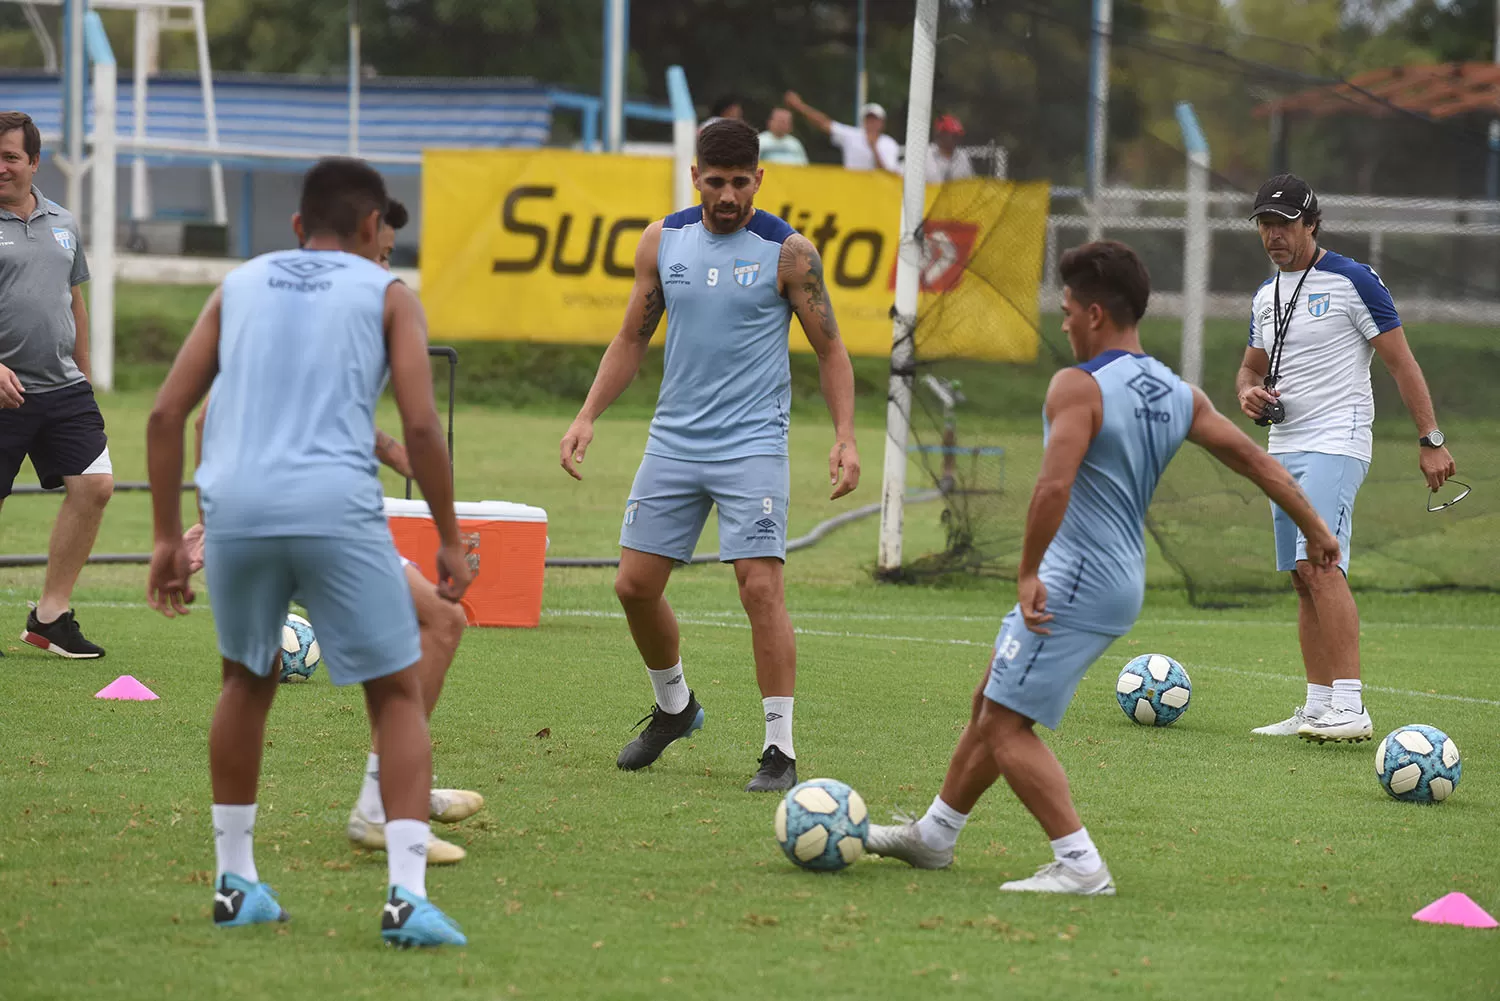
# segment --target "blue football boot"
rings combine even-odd
[[[286,922],[290,917],[279,904],[276,892],[265,882],[251,882],[233,873],[225,873],[214,893],[213,919],[217,927],[232,927],[273,922]]]
[[[452,920],[426,898],[419,897],[399,887],[391,886],[389,898],[382,908],[381,935],[386,944],[402,948],[450,945],[463,946],[467,944],[467,939]]]

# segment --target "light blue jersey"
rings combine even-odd
[[[757,209],[747,225],[730,234],[714,234],[703,224],[701,206],[674,213],[664,220],[657,261],[665,299],[667,322],[664,376],[646,450],[647,454],[688,461],[721,461],[760,455],[786,456],[791,392],[788,350],[791,305],[778,291],[778,266],[782,245],[795,231],[778,217]]]
[[[1059,625],[1110,635],[1122,635],[1131,629],[1143,603],[1145,579],[1144,525],[1147,508],[1162,474],[1191,429],[1194,405],[1191,387],[1155,358],[1112,349],[1077,367],[1094,377],[1102,395],[1103,420],[1078,472],[1064,519],[1042,562],[1039,575],[1048,589],[1047,609]]]
[[[223,282],[218,374],[211,388],[204,434],[204,460],[195,477],[202,490],[206,529],[216,539],[303,536],[350,539],[389,538],[374,450],[374,407],[389,372],[383,322],[386,290],[394,278],[373,261],[344,252],[293,250],[262,255],[234,270]]]

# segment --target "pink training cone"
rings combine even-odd
[[[142,701],[156,700],[160,697],[132,676],[124,674],[96,693],[95,698],[108,699]]]
[[[1464,893],[1454,892],[1448,894],[1418,911],[1412,916],[1416,920],[1430,923],[1455,925],[1472,928],[1494,928],[1500,925],[1495,919]]]

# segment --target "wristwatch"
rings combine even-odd
[[[1444,446],[1446,439],[1444,434],[1441,430],[1435,429],[1419,439],[1419,444],[1424,447],[1431,448],[1440,448]]]

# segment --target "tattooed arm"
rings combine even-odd
[[[1340,559],[1339,543],[1286,468],[1260,448],[1237,426],[1218,412],[1202,391],[1194,388],[1194,418],[1187,438],[1204,448],[1226,467],[1253,482],[1274,502],[1291,517],[1307,540],[1307,560],[1327,572],[1337,572]]]
[[[852,366],[847,350],[839,335],[823,274],[823,266],[817,250],[806,237],[796,233],[783,243],[778,268],[778,284],[794,310],[818,359],[821,389],[833,421],[836,439],[829,458],[830,483],[834,500],[856,489],[860,476],[860,464],[853,425],[854,385]]]
[[[576,466],[582,463],[593,436],[593,423],[618,397],[635,377],[665,310],[665,302],[657,262],[662,223],[658,220],[645,230],[637,247],[634,263],[634,281],[622,326],[607,348],[583,406],[560,443],[560,464],[575,479],[582,478]]]

